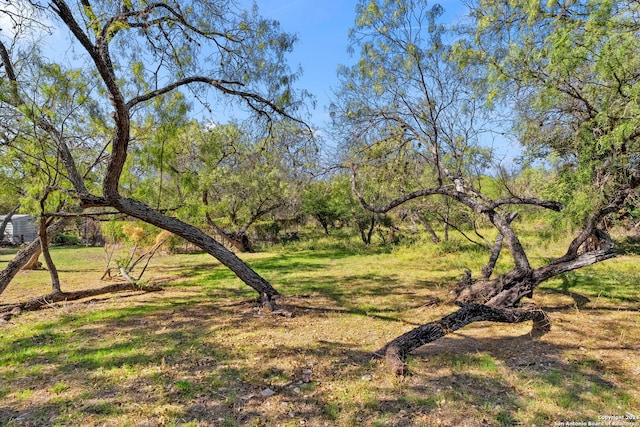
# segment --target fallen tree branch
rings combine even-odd
[[[68,292],[53,292],[49,294],[34,298],[25,302],[11,305],[0,308],[0,317],[7,321],[11,316],[23,311],[35,311],[43,308],[50,307],[54,303],[66,301],[74,301],[99,295],[118,292],[129,291],[158,292],[164,289],[154,285],[142,286],[138,284],[130,282],[112,284],[99,288]]]

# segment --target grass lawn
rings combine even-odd
[[[529,339],[530,324],[474,324],[416,351],[408,363],[413,375],[397,379],[371,358],[371,353],[399,334],[456,310],[446,295],[466,268],[477,271],[487,255],[461,245],[456,252],[445,246],[421,245],[391,249],[348,249],[338,244],[315,248],[296,244],[242,257],[283,294],[279,304],[296,315],[290,318],[265,314],[253,305],[254,292],[208,255],[163,255],[155,258],[145,278],[166,288],[163,292],[107,295],[80,302],[57,304],[49,309],[25,313],[0,326],[0,426],[80,425],[85,426],[263,426],[544,426],[564,422],[597,422],[601,416],[640,415],[640,256],[626,255],[545,283],[537,291],[534,301],[546,309],[553,323],[551,332],[538,340]],[[104,252],[100,248],[53,248],[64,291],[103,286]],[[0,305],[49,292],[47,271],[21,272],[0,298]],[[556,250],[554,246],[531,243],[534,263]],[[12,256],[11,251],[0,252],[0,269]],[[424,304],[435,296],[444,302],[433,307]]]

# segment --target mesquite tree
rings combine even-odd
[[[476,321],[517,322],[533,320],[536,334],[549,329],[548,316],[533,304],[521,305],[521,299],[532,296],[536,286],[554,276],[615,257],[614,243],[601,225],[605,218],[623,208],[636,194],[639,183],[640,128],[637,98],[640,88],[637,77],[640,61],[634,53],[639,49],[637,4],[593,1],[564,3],[479,0],[472,8],[473,23],[452,47],[447,44],[444,29],[437,24],[440,7],[427,8],[424,1],[399,0],[390,2],[360,1],[352,42],[361,47],[361,61],[354,67],[342,70],[342,84],[336,104],[335,116],[346,132],[349,155],[344,164],[352,169],[352,186],[365,208],[381,214],[412,200],[425,197],[447,197],[482,217],[498,231],[487,265],[477,275],[466,273],[453,292],[459,310],[437,321],[419,327],[395,339],[380,350],[398,373],[405,371],[404,359],[410,351]],[[472,166],[482,153],[479,135],[483,106],[499,104],[502,111],[510,111],[514,131],[533,156],[555,156],[563,198],[549,200],[514,193],[502,198],[492,198],[482,192]],[[579,211],[583,219],[565,254],[533,268],[513,223],[522,204],[546,209]],[[412,188],[398,188],[396,197],[375,205],[362,194],[359,174],[364,166],[381,160],[414,165],[422,170],[427,179],[414,181]],[[513,269],[496,277],[492,271],[503,247],[509,248]],[[580,193],[587,195],[588,204],[576,202]],[[493,126],[504,129],[503,122]],[[381,158],[380,147],[386,147]]]
[[[277,22],[261,18],[255,9],[245,12],[234,2],[225,1],[153,2],[130,0],[91,1],[15,1],[0,12],[16,23],[14,40],[8,40],[4,31],[0,36],[0,51],[2,59],[0,100],[3,111],[10,111],[12,116],[4,127],[11,128],[13,123],[28,121],[54,143],[75,195],[83,208],[109,207],[174,233],[202,248],[228,267],[268,302],[278,293],[268,282],[222,245],[199,229],[121,192],[121,179],[133,145],[137,142],[132,136],[132,123],[147,113],[151,103],[178,91],[184,91],[208,107],[220,102],[233,104],[266,128],[278,120],[288,120],[300,124],[290,113],[302,105],[303,97],[292,88],[298,74],[289,70],[285,58],[296,38],[281,31]],[[50,58],[37,48],[35,26],[42,24],[70,45],[67,51],[57,51]],[[61,85],[42,84],[41,76],[54,72]],[[56,108],[43,108],[43,99],[55,100]],[[80,153],[93,155],[93,162],[87,162],[79,157]]]

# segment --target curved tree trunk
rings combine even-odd
[[[321,225],[324,231],[327,236],[329,235],[329,223],[323,215],[315,215],[315,217],[317,220]]]
[[[383,355],[392,370],[402,376],[406,371],[405,359],[410,352],[447,334],[477,321],[488,321],[510,323],[517,323],[530,320],[534,322],[532,335],[540,335],[550,330],[549,319],[543,311],[532,304],[527,305],[522,308],[517,307],[522,297],[531,297],[534,289],[541,283],[560,274],[587,266],[608,259],[615,257],[614,245],[608,235],[601,230],[597,230],[593,233],[599,243],[599,248],[588,252],[580,253],[576,250],[537,269],[526,271],[515,269],[492,280],[482,278],[477,280],[471,279],[471,272],[467,271],[453,292],[457,304],[462,307],[457,311],[438,320],[418,327],[394,339],[376,353],[379,357]]]
[[[491,249],[490,257],[488,262],[481,270],[483,279],[489,279],[493,272],[496,264],[500,255],[503,245],[503,235],[500,233],[498,233],[494,244]],[[509,224],[518,216],[517,212],[513,212],[506,218]]]
[[[534,324],[532,332],[532,336],[538,336],[550,331],[550,324],[547,315],[540,309],[532,305],[525,308],[499,308],[491,307],[481,304],[468,304],[451,314],[446,316],[439,320],[422,325],[394,339],[376,353],[379,357],[383,355],[390,368],[398,375],[405,375],[407,366],[404,362],[408,354],[419,347],[443,337],[448,334],[474,322],[481,321],[487,321],[509,323],[517,323],[532,320]]]
[[[613,243],[603,232],[599,230],[601,248],[592,251],[559,258],[550,262],[545,266],[532,270],[524,272],[516,269],[497,278],[492,280],[485,279],[462,281],[455,290],[456,302],[462,305],[472,303],[484,304],[495,307],[512,307],[520,301],[523,297],[530,296],[536,286],[552,277],[616,257]]]
[[[0,272],[0,294],[2,294],[8,285],[15,276],[40,248],[40,240],[35,240],[26,247],[17,253],[13,260],[10,261],[5,269]],[[54,223],[47,227],[47,232],[48,236],[53,237],[64,229],[66,222],[66,218],[62,218],[55,221]]]
[[[103,197],[95,196],[88,191],[83,177],[79,172],[73,155],[65,140],[65,134],[45,117],[32,113],[27,109],[26,117],[49,135],[56,144],[59,154],[67,172],[67,178],[72,184],[83,207],[97,206],[102,207],[110,206],[123,213],[139,219],[173,233],[196,245],[214,257],[230,269],[245,283],[258,292],[264,305],[272,305],[273,297],[279,293],[263,278],[254,271],[234,254],[214,239],[195,227],[179,220],[165,215],[140,202],[123,197],[119,193],[120,180],[128,156],[129,144],[131,140],[131,110],[137,106],[180,87],[200,83],[212,85],[231,96],[236,96],[244,100],[261,113],[271,112],[300,122],[270,100],[255,93],[232,90],[206,76],[193,76],[179,79],[166,86],[132,98],[127,102],[123,91],[119,84],[109,49],[110,37],[90,37],[76,19],[68,3],[63,0],[52,0],[50,7],[86,51],[95,66],[95,70],[104,84],[112,106],[113,132],[110,141],[111,150],[103,177],[102,187]],[[19,83],[10,57],[0,40],[0,58],[7,72],[8,80],[13,91],[7,99],[8,103],[16,107],[21,107],[26,105],[19,92]],[[91,7],[88,3],[84,5],[86,14],[91,12]],[[265,110],[254,106],[258,104],[263,105]]]
[[[61,292],[61,287],[58,272],[56,267],[51,256],[49,249],[49,240],[47,232],[46,219],[43,215],[40,219],[39,232],[39,240],[42,253],[48,270],[51,278],[52,292]]]

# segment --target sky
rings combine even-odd
[[[327,110],[332,98],[332,91],[338,89],[337,73],[338,65],[351,65],[359,59],[357,50],[352,57],[348,52],[348,33],[355,21],[355,8],[358,0],[255,0],[261,15],[279,21],[283,30],[297,35],[299,40],[289,58],[289,65],[294,69],[300,66],[303,73],[298,83],[299,88],[308,90],[315,96],[316,106],[311,112],[310,125],[316,129],[328,127],[331,119]],[[484,145],[492,147],[497,158],[507,167],[521,154],[521,146],[501,136],[495,134],[485,136]],[[462,0],[442,0],[431,4],[439,3],[445,10],[441,19],[442,23],[452,24],[464,18],[465,10]],[[336,141],[326,141],[330,146]],[[246,0],[248,5],[252,0]]]
[[[339,64],[348,65],[353,63],[358,59],[348,54],[348,32],[354,25],[356,0],[256,0],[261,15],[278,20],[283,30],[297,35],[299,39],[298,43],[289,58],[292,69],[299,65],[304,73],[298,83],[299,87],[308,90],[315,96],[317,104],[311,119],[312,125],[321,126],[329,121],[329,116],[326,110],[331,100],[332,90],[337,88],[337,69]],[[462,0],[445,0],[439,2],[445,9],[444,22],[452,22],[462,13]]]

